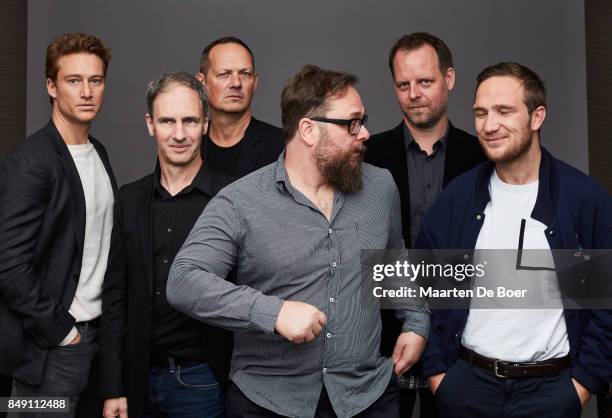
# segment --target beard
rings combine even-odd
[[[363,188],[362,173],[362,163],[365,151],[365,146],[360,143],[358,148],[351,149],[339,155],[338,149],[329,138],[325,135],[316,147],[313,157],[317,167],[326,180],[336,187],[340,191],[346,193],[354,193],[359,191]]]
[[[503,152],[494,152],[497,150],[490,150],[486,145],[486,140],[480,139],[481,147],[489,160],[495,163],[502,163],[506,164],[518,160],[526,154],[531,146],[533,141],[533,135],[529,128],[530,122],[517,134],[517,140],[513,141],[508,146]]]
[[[446,101],[444,101],[438,107],[434,106],[430,103],[412,103],[411,106],[419,105],[421,104],[427,106],[421,109],[421,113],[416,115],[411,113],[408,111],[403,111],[404,116],[412,126],[424,130],[432,128],[440,121],[447,111]]]

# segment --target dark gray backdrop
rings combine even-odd
[[[530,66],[544,78],[549,91],[549,112],[543,133],[543,142],[553,153],[584,171],[588,170],[584,12],[583,0],[534,1],[530,0],[498,1],[487,0],[371,1],[359,0],[311,1],[169,0],[124,1],[29,0],[28,32],[27,132],[31,133],[45,123],[49,116],[44,77],[45,48],[52,38],[64,32],[81,31],[96,34],[110,44],[113,50],[104,107],[93,128],[93,134],[105,143],[120,184],[134,180],[150,172],[154,166],[155,146],[146,133],[144,91],[149,80],[164,71],[178,69],[196,72],[202,47],[217,37],[231,34],[243,38],[254,51],[261,84],[254,98],[254,115],[277,125],[280,121],[279,97],[283,82],[301,65],[311,63],[355,73],[361,78],[360,90],[370,117],[370,131],[374,133],[395,126],[400,120],[387,65],[387,53],[394,40],[404,33],[423,30],[436,34],[446,41],[454,54],[457,82],[450,103],[450,116],[455,125],[474,132],[471,108],[476,75],[484,66],[503,60],[513,60]]]
[[[122,0],[28,0],[27,131],[29,135],[49,119],[49,105],[45,91],[44,68],[45,49],[51,39],[65,32],[80,31],[96,34],[110,44],[113,50],[103,111],[94,124],[93,134],[105,142],[120,185],[153,171],[155,155],[155,144],[146,133],[144,92],[147,82],[165,70],[197,71],[200,52],[209,41],[224,35],[235,35],[244,39],[255,53],[260,85],[254,101],[254,113],[258,118],[280,125],[279,97],[283,82],[301,65],[309,63],[356,73],[361,79],[360,90],[370,117],[370,132],[375,133],[395,126],[400,120],[387,65],[387,53],[393,41],[403,34],[415,31],[430,31],[445,40],[453,52],[458,79],[450,101],[450,116],[456,126],[474,132],[471,110],[476,74],[485,66],[503,60],[513,60],[532,67],[545,81],[548,89],[549,111],[543,131],[543,143],[557,156],[586,172],[588,168],[588,159],[584,0],[427,0],[380,0],[376,2],[363,0],[310,0],[306,2],[272,0]],[[583,416],[594,416],[592,400]]]

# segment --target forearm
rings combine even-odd
[[[221,278],[213,273],[189,265],[185,260],[177,259],[173,265],[167,282],[167,297],[170,304],[176,309],[204,322],[233,331],[239,331],[256,330],[272,334],[283,301],[275,296],[269,296],[247,286],[238,286]]]

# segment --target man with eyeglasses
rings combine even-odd
[[[478,76],[473,110],[479,141],[490,161],[480,165],[458,179],[444,191],[428,212],[416,244],[417,249],[523,249],[552,250],[551,267],[511,259],[512,270],[505,284],[511,287],[524,279],[529,292],[540,288],[535,271],[554,275],[546,284],[549,294],[561,294],[559,253],[553,250],[612,249],[612,201],[608,193],[591,178],[553,157],[540,143],[540,130],[546,116],[546,98],[544,85],[538,75],[528,68],[517,63],[500,63],[484,69]],[[432,331],[423,359],[423,369],[434,392],[439,416],[450,417],[498,416],[519,417],[579,417],[582,409],[593,393],[603,391],[612,379],[612,311],[590,309],[570,310],[558,298],[551,300],[558,305],[539,309],[474,309],[474,298],[470,309],[440,310],[432,313]],[[506,272],[496,269],[491,276],[492,281]]]
[[[447,109],[449,92],[454,88],[455,76],[451,51],[442,40],[428,33],[419,32],[403,36],[395,42],[389,53],[389,65],[394,84],[394,89],[403,117],[402,122],[394,129],[374,135],[368,143],[365,161],[388,170],[392,173],[400,194],[403,237],[408,248],[413,248],[423,217],[440,192],[456,177],[483,161],[485,157],[475,137],[455,127],[450,123]],[[418,390],[420,400],[420,416],[424,418],[435,416],[433,398],[421,374],[421,366],[418,362],[405,375],[400,377],[400,409],[403,416],[411,416]],[[401,332],[401,324],[390,309],[381,312],[383,323],[381,349],[382,355],[391,355],[397,335]]]
[[[420,353],[407,346],[415,335],[428,335],[429,313],[419,309],[398,311],[404,320],[404,331],[397,340],[397,351],[403,353],[393,362],[379,354],[381,322],[379,312],[364,305],[360,297],[360,249],[403,249],[397,190],[388,172],[363,163],[364,143],[368,138],[365,110],[355,86],[355,76],[308,65],[299,70],[285,85],[281,99],[283,129],[287,148],[275,162],[226,187],[209,204],[175,259],[169,276],[167,293],[169,302],[179,310],[208,323],[234,331],[235,344],[230,375],[231,383],[228,393],[228,417],[326,416],[399,417],[396,373],[401,373]],[[235,284],[222,279],[233,267],[237,271]]]

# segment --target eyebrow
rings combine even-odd
[[[507,105],[503,105],[499,104],[501,105],[495,105],[490,108],[493,110],[498,111],[502,111],[504,110],[509,111],[513,111],[517,109],[515,106]],[[487,110],[486,108],[478,106],[473,107],[473,112],[486,112]]]
[[[156,118],[158,122],[169,121],[176,121],[177,119],[177,118],[169,116],[160,116]],[[190,116],[186,116],[178,119],[182,121],[191,120],[199,121],[203,119],[199,116],[193,115]]]
[[[68,74],[63,76],[65,77],[63,78],[104,78],[104,75],[100,74],[96,74],[88,76],[84,76],[83,74]]]

